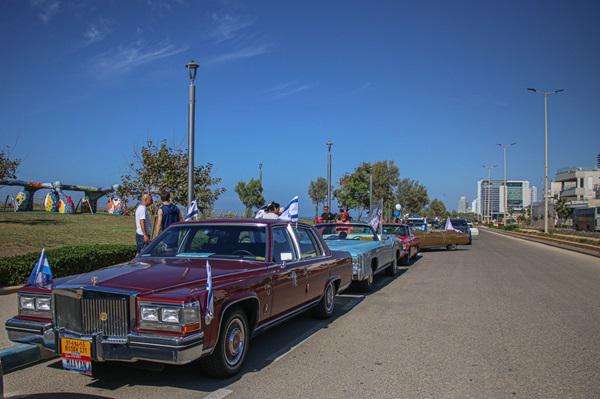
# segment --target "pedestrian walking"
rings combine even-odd
[[[140,203],[136,209],[135,214],[136,236],[136,242],[138,255],[144,247],[150,242],[152,233],[152,222],[150,218],[150,213],[147,207],[154,203],[150,194],[143,194]]]
[[[162,206],[158,211],[156,222],[156,229],[155,236],[157,236],[169,226],[174,223],[182,221],[184,218],[184,216],[180,209],[175,205],[171,203],[170,198],[171,197],[170,192],[164,191],[161,195]]]

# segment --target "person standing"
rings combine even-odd
[[[150,213],[147,207],[151,205],[153,202],[151,195],[146,193],[142,195],[141,201],[136,209],[135,214],[136,236],[136,245],[138,254],[150,241],[152,233],[152,223],[150,217]]]
[[[332,222],[335,220],[335,215],[331,213],[329,207],[324,205],[323,212],[321,215],[321,220],[323,223],[327,223]]]
[[[156,231],[155,236],[157,236],[169,226],[174,223],[182,221],[184,217],[182,213],[178,207],[170,202],[170,192],[164,191],[161,195],[162,206],[158,211],[156,222]]]

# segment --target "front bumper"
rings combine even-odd
[[[90,336],[66,331],[56,331],[50,323],[13,318],[7,321],[5,325],[9,338],[12,342],[34,344],[58,354],[58,342],[61,337],[88,339],[92,341],[92,353],[94,361],[113,361],[134,362],[140,360],[180,365],[189,363],[203,356],[203,349],[204,333],[200,332],[183,337],[177,336],[165,336],[131,333],[121,338],[103,337],[98,334]]]

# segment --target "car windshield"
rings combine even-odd
[[[361,240],[376,241],[378,238],[373,229],[369,225],[359,224],[349,224],[341,223],[339,224],[324,224],[316,225],[318,232],[322,235],[325,240],[331,240],[348,239]]]
[[[141,257],[169,257],[192,258],[223,258],[244,259],[264,261],[266,257],[266,227],[250,225],[226,225],[209,224],[203,225],[174,226],[168,229],[141,252]]]
[[[451,222],[454,227],[467,227],[467,222],[463,219],[451,219]]]
[[[409,236],[409,230],[408,226],[400,225],[385,225],[384,223],[383,227],[383,231],[385,234],[392,235]]]

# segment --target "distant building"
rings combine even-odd
[[[557,170],[555,181],[559,190],[558,198],[565,198],[573,207],[582,206],[586,206],[589,201],[596,198],[596,194],[600,187],[600,169],[596,168],[572,167]]]
[[[599,169],[600,169],[600,153],[598,153],[597,158],[597,163],[596,168]]]
[[[478,214],[484,217],[491,213],[491,217],[495,219],[506,213],[504,197],[505,195],[504,184],[504,180],[490,180],[485,179],[478,181],[477,194]],[[531,205],[531,190],[529,185],[529,181],[521,180],[507,180],[507,208],[513,212],[520,213],[524,211],[527,207]]]
[[[536,186],[531,186],[531,203],[534,204],[538,202],[538,190]]]
[[[458,209],[457,209],[459,213],[466,213],[467,211],[467,197],[465,196],[461,196],[458,202]]]
[[[476,197],[471,203],[471,207],[470,211],[473,213],[477,214],[479,213],[478,206],[478,201]]]

